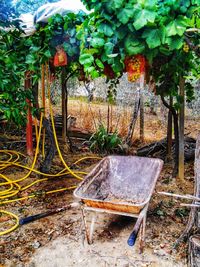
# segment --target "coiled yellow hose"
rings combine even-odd
[[[18,193],[27,189],[38,183],[46,181],[52,178],[60,177],[65,175],[70,174],[74,177],[79,180],[83,179],[80,174],[84,175],[88,174],[86,172],[78,171],[73,171],[66,163],[64,159],[60,150],[58,142],[56,133],[54,120],[53,115],[53,110],[49,96],[49,107],[51,120],[56,147],[60,158],[64,166],[63,170],[56,174],[49,174],[43,173],[35,169],[36,160],[39,153],[39,147],[41,136],[43,117],[42,113],[39,126],[39,131],[37,131],[37,141],[34,158],[31,167],[20,164],[19,160],[20,156],[27,157],[20,152],[9,150],[0,150],[0,154],[3,153],[9,157],[6,161],[0,161],[0,171],[2,171],[9,167],[13,166],[28,170],[28,173],[24,176],[15,180],[12,180],[4,174],[0,173],[0,178],[6,181],[0,183],[0,187],[9,187],[6,189],[0,190],[0,205],[37,197],[37,194],[32,194],[28,196],[14,199],[8,199],[10,198],[18,194]],[[19,218],[14,214],[8,211],[0,210],[0,213],[9,215],[10,217],[15,219],[16,223],[10,229],[0,232],[0,236],[7,234],[11,232],[16,229],[19,225]],[[32,172],[42,175],[47,178],[39,179],[24,187],[22,187],[18,184],[28,178]],[[71,186],[71,187],[52,190],[43,193],[46,195],[64,191],[69,190],[75,189],[77,186]],[[72,164],[75,165],[86,159],[102,159],[99,157],[83,157]],[[48,90],[48,95],[50,96],[49,76],[47,72]],[[13,157],[17,157],[14,160]]]

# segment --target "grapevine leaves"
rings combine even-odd
[[[182,16],[178,16],[178,18],[170,22],[166,27],[167,35],[169,36],[173,36],[177,35],[182,36],[184,33],[186,29],[187,25],[187,19]]]
[[[136,30],[138,30],[142,28],[146,25],[147,25],[148,22],[153,23],[154,23],[156,16],[156,12],[155,12],[151,10],[145,9],[143,9],[139,11],[135,17],[135,22],[134,20],[133,26],[134,26]]]

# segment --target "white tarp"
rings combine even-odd
[[[68,13],[73,13],[77,14],[81,11],[88,14],[89,12],[85,7],[81,1],[82,0],[62,0],[55,3],[50,3],[43,5],[35,12],[34,16],[31,14],[22,14],[20,17],[21,22],[21,26],[25,32],[25,36],[33,35],[36,30],[35,25],[35,24],[40,23],[47,23],[49,18],[57,14],[59,14],[63,16]]]
[[[42,6],[35,12],[34,17],[34,23],[38,23],[40,22],[47,23],[49,18],[56,14],[64,15],[68,13],[75,13],[75,14],[81,11],[86,12],[84,13],[89,13],[89,11],[88,11],[80,0],[63,0],[55,3],[52,3],[46,4]]]
[[[20,21],[20,25],[24,31],[25,32],[25,36],[29,36],[33,34],[36,30],[36,29],[34,25],[34,18],[32,14],[30,13],[26,13],[28,14],[22,14],[19,18],[21,22]]]

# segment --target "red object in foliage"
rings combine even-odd
[[[54,57],[54,66],[58,67],[61,66],[66,66],[67,64],[67,55],[63,49],[64,48],[61,48],[57,49],[57,51]]]
[[[135,55],[137,56],[127,57],[125,59],[125,65],[126,71],[128,74],[128,80],[132,82],[134,82],[138,79],[140,78],[141,74],[145,73],[146,65],[147,67],[147,62],[144,56],[142,55]]]

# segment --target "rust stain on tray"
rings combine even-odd
[[[159,159],[131,156],[109,156],[100,161],[94,169],[87,175],[85,179],[74,192],[75,196],[81,199],[89,206],[99,208],[115,210],[125,212],[139,213],[146,203],[148,203],[155,187],[156,182],[160,174],[163,165],[163,161]]]

